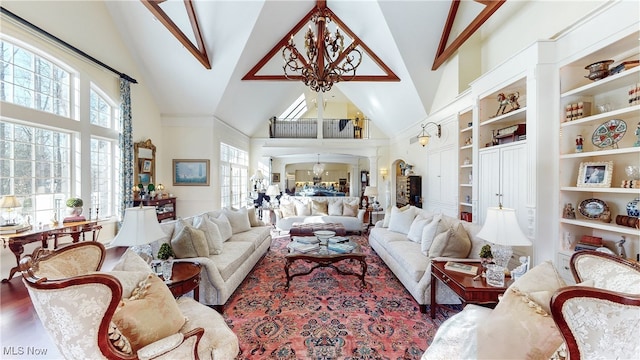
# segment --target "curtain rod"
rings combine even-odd
[[[41,34],[63,45],[69,49],[94,63],[110,71],[127,80],[132,83],[138,83],[137,80],[117,70],[79,49],[61,39],[26,20],[22,18],[1,6],[0,7],[0,12],[3,14],[8,16],[31,29],[36,31]]]

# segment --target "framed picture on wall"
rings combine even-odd
[[[207,159],[173,159],[173,186],[209,186],[209,169],[210,161]]]
[[[145,173],[149,173],[151,170],[152,164],[152,160],[143,160],[143,164],[141,173],[142,172]]]
[[[280,181],[280,173],[272,173],[272,177],[271,182],[274,183],[279,183]]]

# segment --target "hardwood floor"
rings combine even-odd
[[[0,354],[0,359],[63,359],[58,350],[46,331],[34,309],[25,286],[20,275],[16,274],[10,282],[0,284],[0,313],[1,317],[0,340],[2,347]],[[108,249],[103,269],[110,269],[124,251],[124,248]]]

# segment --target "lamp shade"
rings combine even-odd
[[[485,222],[477,237],[497,245],[510,246],[531,246],[532,244],[522,231],[519,226],[514,209],[499,207],[491,207],[487,209],[487,214]]]
[[[256,170],[256,172],[252,178],[253,181],[261,181],[265,178],[261,170]]]
[[[280,195],[280,190],[278,186],[276,185],[269,185],[267,189],[265,194],[268,196],[275,196]]]
[[[424,147],[428,144],[430,140],[430,136],[428,134],[424,134],[424,131],[423,134],[422,134],[418,136],[418,140],[421,146]]]
[[[376,196],[378,195],[377,188],[378,187],[372,186],[366,186],[364,191],[364,195],[367,196]]]
[[[158,222],[155,207],[151,206],[146,206],[142,207],[134,207],[125,209],[125,213],[122,227],[113,240],[110,245],[117,246],[131,246],[146,245],[167,235],[162,230]]]
[[[4,195],[0,201],[0,208],[16,208],[21,206],[15,195]]]

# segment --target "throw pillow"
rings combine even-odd
[[[206,214],[202,214],[193,218],[193,225],[196,229],[201,230],[204,232],[205,237],[209,251],[209,255],[218,255],[222,253],[224,240],[217,225],[212,221],[210,219]]]
[[[339,199],[335,200],[329,201],[328,206],[328,215],[331,216],[342,216],[343,212],[343,203],[342,199]]]
[[[125,252],[116,263],[112,269],[116,271],[128,271],[143,272],[147,273],[152,272],[150,265],[143,259],[130,247]]]
[[[251,207],[247,209],[250,225],[252,227],[257,227],[265,225],[258,219],[256,214],[255,207]]]
[[[407,234],[407,238],[411,241],[418,243],[421,243],[422,239],[422,233],[425,226],[433,220],[427,219],[420,216],[416,216],[411,225]]]
[[[247,231],[251,229],[251,226],[247,212],[247,208],[241,208],[236,210],[229,208],[223,208],[222,211],[229,221],[232,229],[232,234],[235,234]]]
[[[223,241],[226,241],[230,239],[233,234],[233,231],[230,223],[228,219],[224,214],[221,214],[216,217],[213,217],[209,216],[209,219],[218,226],[218,228],[222,237]]]
[[[311,206],[312,204],[311,214],[314,215],[328,215],[328,205],[327,201],[312,200]]]
[[[391,212],[391,217],[389,223],[389,231],[397,232],[404,234],[408,234],[409,229],[415,217],[415,212],[414,207],[410,207],[405,210],[403,210],[394,207]]]
[[[176,223],[176,229],[175,234],[170,243],[176,257],[179,258],[206,257],[209,255],[209,250],[205,236],[203,231],[193,227],[182,220],[181,220]]]
[[[135,300],[123,299],[121,305],[116,311],[112,319],[117,328],[129,341],[134,353],[140,348],[178,332],[185,322],[185,318],[182,314],[171,292],[158,276],[151,274],[142,286],[146,288],[143,296]]]
[[[309,202],[298,200],[299,199],[294,199],[293,203],[294,203],[296,214],[298,216],[307,216],[311,215],[311,211]]]
[[[282,214],[282,218],[286,218],[296,216],[296,212],[295,205],[291,202],[280,203],[280,209]]]
[[[355,200],[351,202],[343,201],[343,211],[342,215],[344,216],[357,217],[359,208],[357,200]]]
[[[425,225],[423,229],[421,243],[421,251],[425,256],[429,256],[429,250],[431,246],[436,235],[436,231],[440,222],[442,215],[440,214],[436,214],[431,222]]]
[[[458,224],[444,232],[436,235],[427,254],[430,258],[441,257],[467,258],[471,249],[472,243],[467,233],[462,224],[458,223]]]
[[[501,300],[491,314],[485,318],[482,325],[478,329],[478,359],[548,359],[562,343],[563,339],[552,318],[545,309],[548,305],[553,294],[557,290],[565,285],[552,264],[547,261],[531,269],[509,287]],[[494,339],[501,339],[497,343]]]

